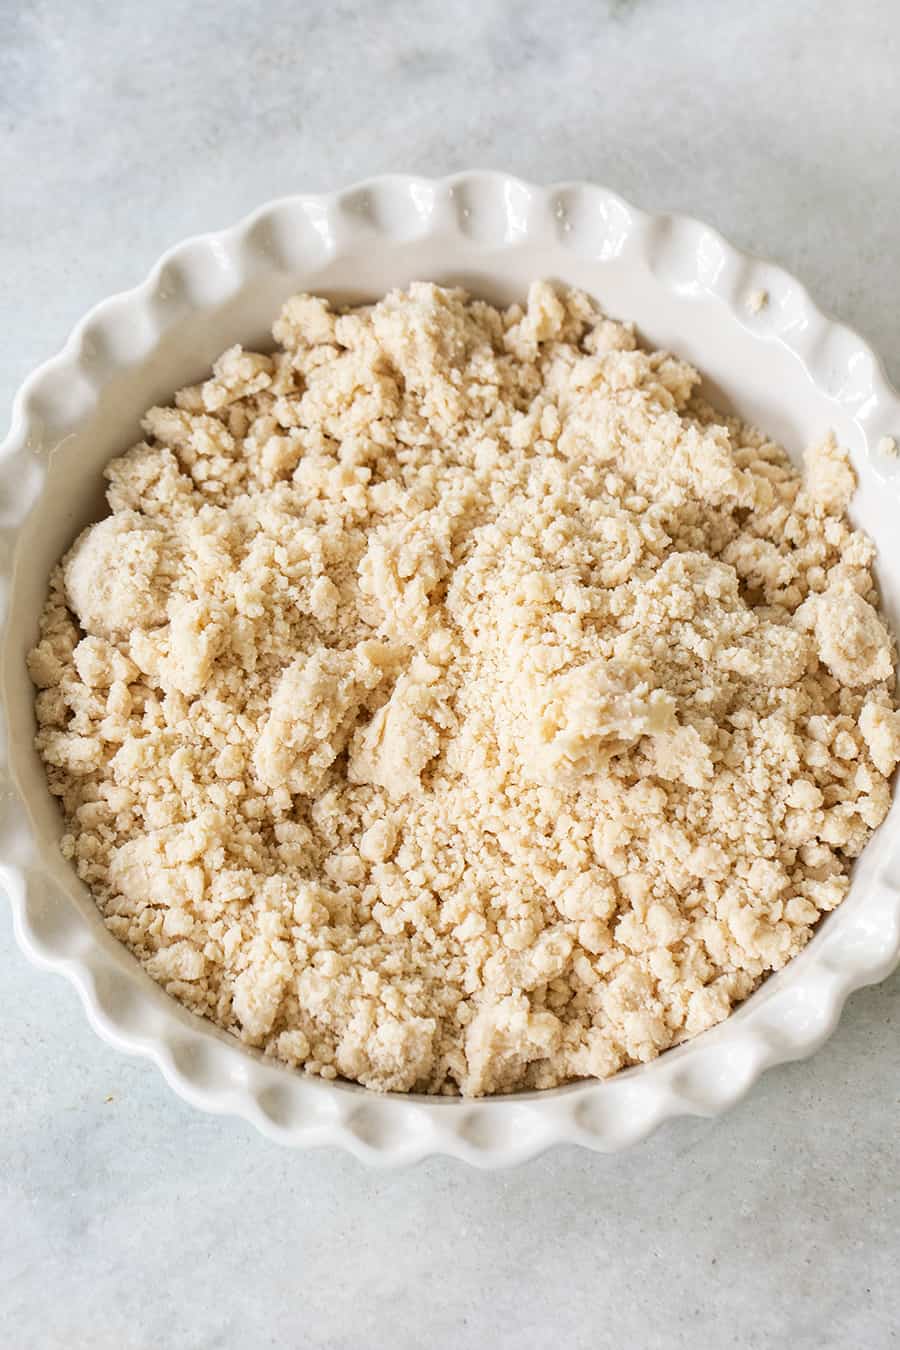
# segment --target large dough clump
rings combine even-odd
[[[64,565],[66,597],[84,632],[95,636],[127,638],[134,629],[152,627],[166,622],[166,587],[159,575],[165,541],[163,533],[153,522],[135,512],[124,511],[108,517],[84,531],[69,554]]]

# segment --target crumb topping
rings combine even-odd
[[[341,1075],[380,1090],[486,1094],[609,1075],[712,1026],[806,944],[818,919],[847,895],[849,866],[890,807],[889,777],[900,757],[891,638],[878,611],[871,542],[844,515],[856,482],[847,456],[831,437],[807,451],[803,481],[778,445],[699,400],[697,372],[673,355],[640,349],[632,326],[606,318],[585,295],[539,283],[507,311],[427,283],[342,313],[312,295],[289,299],[274,326],[275,354],[227,350],[207,381],[146,414],[143,440],[106,468],[111,515],[84,531],[55,572],[29,668],[37,689],[38,747],[67,821],[63,849],[93,893],[109,928],[173,997],[267,1053],[326,1078]]]

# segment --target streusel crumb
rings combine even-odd
[[[205,383],[146,413],[145,439],[106,468],[111,515],[84,532],[56,570],[29,667],[37,692],[38,746],[66,819],[63,849],[93,893],[108,926],[174,998],[269,1054],[328,1078],[339,1074],[380,1090],[486,1094],[611,1074],[712,1026],[807,943],[819,918],[847,895],[849,865],[887,812],[900,743],[891,645],[870,570],[875,548],[844,516],[856,481],[846,455],[830,437],[807,452],[805,485],[778,445],[699,400],[697,372],[671,354],[641,350],[631,326],[605,318],[585,295],[534,283],[525,306],[503,310],[427,283],[344,313],[309,295],[289,299],[274,327],[274,355],[228,350]]]

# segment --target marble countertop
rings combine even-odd
[[[174,1096],[151,1066],[121,1057],[94,1037],[69,987],[28,965],[13,943],[8,910],[0,904],[0,982],[7,1011],[0,1046],[0,1342],[18,1350],[227,1350],[262,1347],[389,1350],[635,1346],[639,1350],[702,1346],[810,1350],[893,1347],[900,1336],[900,1130],[900,976],[852,998],[837,1034],[813,1060],[772,1071],[727,1118],[675,1123],[629,1154],[608,1159],[562,1149],[516,1171],[483,1175],[442,1159],[396,1174],[373,1173],[341,1154],[290,1155],[236,1122],[198,1115]],[[325,189],[376,171],[499,167],[537,179],[586,177],[611,185],[644,206],[692,211],[747,248],[795,270],[820,302],[874,342],[895,382],[900,376],[897,128],[900,123],[900,15],[893,0],[796,0],[725,6],[720,0],[370,0],[277,0],[256,7],[229,0],[84,1],[0,0],[0,407],[93,302],[140,279],[163,249],[186,234],[227,224],[263,200],[298,188]]]

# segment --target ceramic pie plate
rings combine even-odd
[[[634,1143],[671,1116],[718,1114],[736,1102],[768,1066],[811,1054],[833,1030],[849,992],[884,978],[900,956],[900,807],[896,804],[855,867],[850,896],[820,926],[809,946],[718,1027],[657,1059],[603,1082],[587,1081],[544,1092],[478,1100],[378,1095],[355,1085],[311,1078],[261,1056],[168,998],[105,928],[87,890],[57,850],[63,825],[34,748],[33,691],[25,670],[51,568],[84,525],[103,514],[102,467],[138,439],[140,415],[204,375],[217,355],[234,342],[262,345],[281,302],[296,290],[322,293],[341,303],[373,299],[416,278],[461,285],[496,303],[520,299],[533,278],[556,279],[588,290],[612,316],[634,319],[649,344],[673,349],[703,370],[710,397],[778,437],[793,456],[830,427],[850,450],[860,483],[851,514],[879,545],[878,578],[888,619],[900,629],[900,531],[896,529],[900,464],[878,453],[881,438],[900,434],[900,402],[862,338],[822,315],[799,283],[777,267],[749,258],[694,218],[646,214],[606,189],[578,182],[541,187],[498,173],[466,173],[440,180],[400,176],[375,178],[330,195],[296,195],[265,205],[230,229],[190,239],[169,250],[140,286],[100,303],[75,329],[61,353],[32,374],[15,399],[11,433],[0,450],[0,597],[3,742],[0,770],[0,881],[11,902],[17,939],[29,959],[66,976],[77,989],[93,1027],[108,1043],[154,1060],[175,1092],[200,1109],[241,1116],[277,1142],[300,1147],[337,1145],[372,1163],[404,1163],[442,1152],[484,1167],[520,1162],[560,1142],[609,1152]]]

